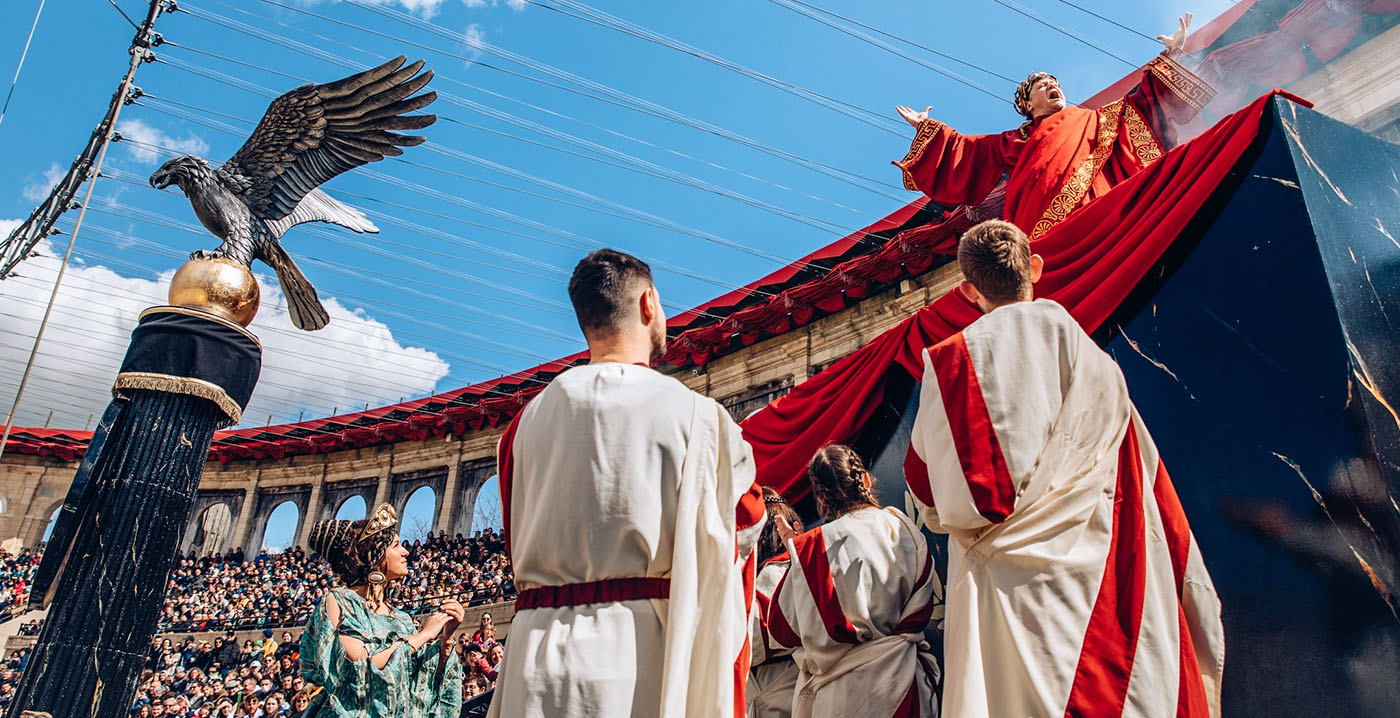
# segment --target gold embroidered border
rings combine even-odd
[[[906,156],[901,161],[892,162],[901,169],[903,176],[903,183],[906,190],[919,191],[908,169],[909,166],[921,159],[928,146],[946,125],[934,119],[926,119],[919,124],[916,135]]]
[[[1124,122],[1130,141],[1137,156],[1145,167],[1161,157],[1163,153],[1156,141],[1153,133],[1139,113],[1130,105],[1125,104],[1124,113]]]
[[[1099,121],[1095,148],[1090,157],[1081,164],[1065,183],[1058,194],[1051,201],[1040,220],[1034,226],[1029,239],[1035,239],[1064,219],[1078,206],[1112,151],[1117,137],[1117,128],[1126,102],[1121,99],[1098,110]]]
[[[1215,97],[1215,90],[1211,85],[1185,68],[1163,52],[1147,64],[1146,69],[1176,95],[1199,112]]]
[[[119,374],[114,384],[113,391],[114,396],[124,389],[133,389],[182,394],[206,399],[216,404],[229,419],[229,425],[235,425],[240,422],[242,409],[222,388],[213,383],[198,379],[150,372],[124,372]]]

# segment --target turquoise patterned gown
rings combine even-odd
[[[450,653],[440,679],[436,677],[440,656],[440,639],[429,642],[416,652],[401,640],[416,634],[417,628],[407,613],[394,608],[392,615],[374,614],[360,596],[345,588],[331,589],[342,613],[339,634],[358,639],[364,643],[371,657],[394,643],[394,653],[383,669],[376,668],[370,659],[352,661],[346,655],[335,628],[326,617],[326,600],[319,601],[309,617],[306,630],[300,641],[302,675],[306,681],[324,688],[315,697],[307,715],[316,718],[458,718],[462,700],[462,670],[455,652]]]

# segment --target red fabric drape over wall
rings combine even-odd
[[[1037,297],[1051,298],[1061,304],[1091,333],[1109,317],[1176,239],[1266,126],[1273,93],[1310,106],[1307,102],[1276,90],[1224,119],[1198,137],[1165,154],[1157,162],[1079,210],[1034,242],[1031,248],[1045,259],[1046,272],[1036,288]],[[922,373],[920,351],[957,332],[981,315],[976,307],[955,290],[940,298],[862,348],[797,386],[792,391],[741,423],[744,435],[753,447],[760,482],[796,501],[809,491],[803,475],[810,457],[827,442],[851,442],[859,433],[883,397],[887,374],[897,365],[919,379]]]

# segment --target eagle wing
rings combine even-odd
[[[248,141],[215,172],[222,184],[242,199],[254,215],[271,222],[290,216],[305,197],[321,184],[350,169],[402,153],[401,147],[421,144],[425,137],[399,134],[393,130],[422,129],[437,120],[435,115],[406,115],[436,100],[436,92],[413,95],[433,77],[432,71],[420,72],[423,60],[404,66],[406,58],[401,56],[379,66],[334,82],[299,86],[274,100]]]

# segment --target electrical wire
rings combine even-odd
[[[994,2],[1078,42],[1099,52],[1115,59],[1135,69],[1138,65],[1112,50],[1092,39],[1077,32],[1061,26],[1052,22],[1013,0],[991,0]]]
[[[0,123],[2,123],[14,93],[38,24],[44,8],[46,0],[40,0],[32,25],[22,50],[21,55],[4,102],[0,109]]]

